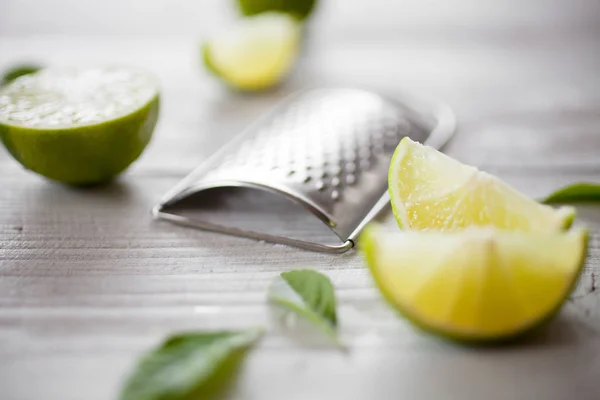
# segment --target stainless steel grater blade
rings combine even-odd
[[[390,159],[400,140],[406,136],[438,148],[444,144],[455,131],[455,118],[450,108],[444,105],[429,103],[423,104],[414,99],[393,99],[370,91],[341,88],[306,90],[290,97],[239,135],[191,173],[165,195],[152,211],[155,217],[188,226],[313,250],[340,253],[350,249],[361,230],[388,203],[387,180]],[[172,212],[168,209],[192,195],[216,188],[251,188],[278,194],[302,206],[329,227],[340,240],[340,244],[327,244],[224,225]]]

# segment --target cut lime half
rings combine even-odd
[[[0,90],[0,138],[12,155],[27,168],[51,179],[74,185],[87,185],[106,181],[119,174],[138,158],[150,140],[158,116],[159,100],[157,81],[152,74],[138,69],[125,67],[111,67],[94,69],[50,68],[33,74],[22,76]]]
[[[374,225],[367,228],[361,238],[360,244],[373,277],[380,290],[392,305],[416,325],[447,338],[472,342],[501,341],[516,337],[534,328],[554,315],[568,297],[581,270],[585,257],[587,233],[580,228],[571,232],[538,233],[510,232],[489,228],[471,228],[457,233],[425,232],[384,232],[381,227]]]
[[[389,170],[389,190],[393,211],[400,228],[407,230],[438,230],[451,231],[470,226],[493,226],[505,229],[532,232],[540,232],[560,230],[568,228],[573,220],[576,211],[571,207],[564,207],[557,209],[541,204],[521,193],[499,179],[474,167],[465,165],[430,147],[421,145],[405,137],[398,146],[393,156]]]
[[[266,89],[280,82],[288,73],[293,65],[299,50],[301,24],[295,18],[283,13],[269,12],[242,19],[234,26],[205,44],[202,49],[203,61],[208,70],[219,77],[226,83],[234,88],[245,91],[253,91]]]

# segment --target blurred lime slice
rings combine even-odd
[[[271,11],[277,11],[291,14],[303,19],[310,15],[316,3],[316,0],[238,0],[239,7],[244,15],[253,15]]]
[[[206,67],[226,83],[234,88],[246,91],[253,91],[265,89],[279,83],[288,73],[292,67],[297,56],[299,48],[301,23],[289,15],[282,13],[270,12],[242,19],[232,28],[203,45],[203,60]]]
[[[89,185],[109,180],[123,171],[138,158],[150,140],[158,117],[159,99],[157,80],[149,72],[127,67],[94,68],[93,69],[51,68],[20,77],[0,90],[0,138],[14,158],[27,168],[53,180],[75,185]]]

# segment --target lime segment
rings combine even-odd
[[[248,91],[265,89],[278,83],[288,74],[298,54],[300,38],[300,23],[291,16],[281,13],[269,12],[246,18],[241,21],[231,29],[204,45],[202,52],[203,61],[208,70],[220,77],[227,84],[237,89]]]
[[[381,227],[374,225],[367,228],[361,238],[361,247],[376,283],[389,302],[415,324],[447,338],[469,341],[495,341],[515,337],[541,324],[557,311],[567,298],[581,270],[584,261],[587,236],[586,230],[578,229],[571,232],[540,233],[510,232],[489,228],[471,228],[457,233],[423,232],[384,232]]]
[[[532,232],[543,232],[549,230],[560,230],[569,226],[574,217],[574,209],[570,207],[563,207],[557,210],[534,201],[494,176],[458,162],[430,147],[416,143],[405,137],[398,146],[391,161],[389,172],[389,189],[392,207],[397,221],[401,228],[409,230],[436,230],[453,231],[469,226],[493,226],[505,229]]]
[[[139,157],[149,141],[158,117],[159,100],[157,82],[152,74],[132,68],[114,67],[92,69],[52,68],[21,77],[0,90],[0,138],[12,155],[27,168],[51,179],[74,185],[87,185],[109,180],[124,170]]]

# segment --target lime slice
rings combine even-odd
[[[74,185],[89,185],[109,180],[123,171],[138,158],[150,140],[158,116],[159,98],[156,78],[146,72],[132,68],[112,67],[93,69],[52,68],[20,77],[0,90],[0,138],[12,155],[25,167],[51,179]]]
[[[253,15],[263,13],[269,11],[279,11],[288,13],[303,19],[309,16],[315,6],[316,0],[238,0],[238,4],[241,10],[244,15]]]
[[[541,232],[566,229],[572,222],[576,211],[571,207],[556,209],[541,204],[526,196],[494,176],[478,170],[474,167],[464,165],[430,147],[415,142],[405,137],[398,146],[391,161],[389,172],[389,190],[393,211],[400,228],[408,230],[426,230],[430,229],[452,231],[473,225],[480,226],[492,225],[499,228],[531,232]]]
[[[288,14],[269,12],[243,19],[231,29],[203,46],[203,61],[208,70],[214,73],[229,85],[237,89],[248,91],[263,90],[280,82],[290,70],[297,56],[299,48],[301,24]]]
[[[450,233],[432,232],[384,232],[381,227],[371,226],[363,233],[360,244],[376,283],[389,302],[416,325],[447,338],[468,341],[500,341],[519,336],[546,321],[557,311],[570,294],[584,262],[587,237],[586,231],[580,229],[569,232],[534,233],[505,231],[492,228],[470,228],[461,232]]]

